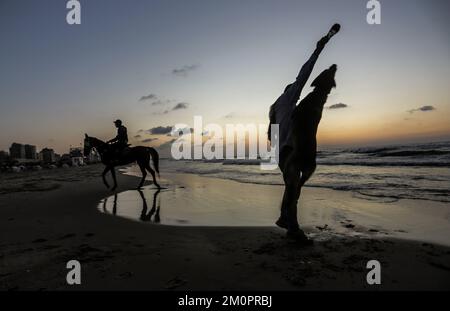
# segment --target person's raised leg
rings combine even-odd
[[[311,74],[315,64],[320,54],[328,42],[340,29],[340,24],[334,24],[326,35],[321,38],[317,43],[316,48],[306,63],[302,67],[299,73],[297,78],[297,82],[301,89],[305,85]]]

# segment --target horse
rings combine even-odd
[[[142,173],[142,177],[137,189],[142,188],[148,171],[152,176],[153,182],[158,189],[162,189],[156,180],[155,172],[159,175],[159,154],[154,148],[142,146],[128,147],[121,155],[117,155],[109,144],[95,137],[90,137],[85,133],[84,146],[84,156],[88,156],[94,148],[98,152],[101,158],[101,161],[105,166],[102,176],[103,182],[107,188],[110,188],[108,183],[105,178],[107,173],[110,171],[115,185],[111,189],[113,192],[117,187],[117,182],[115,172],[115,167],[132,163],[136,161]],[[153,162],[154,170],[150,167],[150,157]]]

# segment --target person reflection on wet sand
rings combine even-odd
[[[153,202],[152,207],[148,214],[147,213],[148,208],[146,199],[142,190],[137,190],[139,193],[141,197],[143,202],[143,206],[140,218],[140,220],[145,221],[152,221],[151,219],[154,214],[154,217],[153,222],[156,223],[160,223],[160,201],[158,197],[160,191],[159,189],[154,193],[153,198]]]

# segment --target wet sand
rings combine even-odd
[[[365,290],[390,289],[409,290],[450,289],[450,248],[446,246],[448,235],[448,213],[444,206],[426,201],[385,203],[357,199],[348,193],[323,189],[305,188],[300,216],[306,231],[316,239],[315,247],[299,248],[286,241],[282,230],[273,226],[259,227],[169,226],[151,224],[102,213],[98,209],[98,204],[112,193],[103,187],[99,176],[102,166],[85,167],[0,176],[0,290],[21,290],[109,290],[212,289],[341,290],[350,289]],[[161,200],[161,223],[164,218],[164,207],[183,201],[194,205],[200,190],[204,199],[214,204],[215,200],[227,205],[231,197],[234,203],[248,209],[261,204],[270,205],[277,211],[282,192],[282,187],[245,184],[229,181],[187,175],[163,175],[163,184],[169,188],[175,186],[193,190],[171,200]],[[66,262],[72,259],[80,260],[82,267],[82,284],[77,286],[66,285]],[[382,268],[382,285],[371,286],[366,283],[366,262],[372,259],[380,260]],[[131,189],[140,181],[135,177],[118,174],[119,192]]]

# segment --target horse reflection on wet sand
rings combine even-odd
[[[159,194],[162,191],[159,189],[154,192],[153,197],[152,208],[148,212],[148,206],[147,201],[145,195],[143,191],[139,189],[140,190],[136,190],[139,194],[139,195],[142,200],[142,210],[139,219],[144,222],[160,223],[160,206],[161,204]],[[112,210],[112,215],[117,215],[118,206],[117,205],[117,194],[118,193],[114,194]],[[108,198],[104,198],[102,208],[104,213],[108,213],[107,206]]]
[[[160,197],[158,197],[158,193],[159,194],[161,190],[159,189],[154,193],[153,198],[153,202],[151,210],[147,213],[148,208],[146,199],[142,190],[138,190],[138,191],[143,202],[143,206],[140,218],[141,221],[148,222],[148,221],[152,222],[152,216],[154,215],[153,223],[160,223]]]

